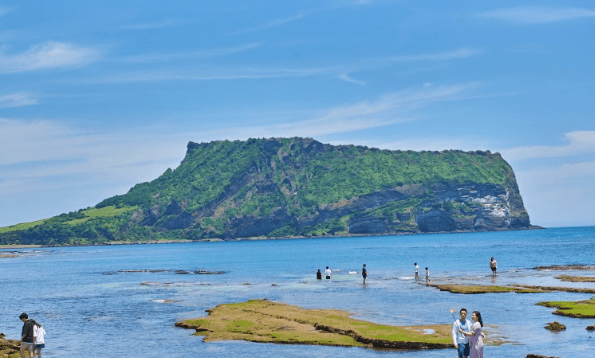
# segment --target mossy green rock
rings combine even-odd
[[[548,307],[554,307],[558,309],[552,313],[554,314],[569,317],[582,318],[595,318],[595,299],[590,300],[576,301],[557,301],[541,302],[537,304]]]
[[[196,334],[205,336],[204,342],[223,340],[244,340],[265,343],[302,344],[397,349],[416,349],[414,350],[452,348],[452,343],[450,335],[451,325],[405,326],[387,326],[353,319],[348,312],[333,310],[314,310],[263,300],[251,300],[247,302],[231,304],[223,304],[206,311],[210,314],[205,318],[193,319],[177,322],[175,326],[197,330]]]

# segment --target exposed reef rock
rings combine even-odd
[[[550,266],[542,266],[534,267],[533,269],[537,270],[548,271],[569,271],[590,270],[595,270],[595,266],[593,265],[552,265]]]
[[[20,346],[20,341],[14,340],[9,340],[5,339],[5,335],[2,333],[0,333],[0,357],[15,357],[19,356]]]
[[[545,328],[553,332],[558,332],[566,330],[566,326],[556,321],[553,322],[545,326]]]
[[[541,302],[536,305],[541,305],[547,307],[554,307],[558,309],[552,313],[554,314],[562,316],[578,318],[595,318],[595,298],[590,300],[576,301],[559,301]]]
[[[195,330],[197,335],[205,335],[204,342],[224,340],[242,340],[265,343],[326,345],[331,346],[363,347],[383,349],[410,350],[445,349],[453,348],[450,335],[451,325],[411,326],[388,326],[352,319],[347,312],[335,310],[311,310],[265,300],[251,300],[247,302],[231,304],[223,304],[207,311],[209,315],[203,318],[193,319],[177,322],[175,326]]]

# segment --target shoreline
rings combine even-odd
[[[115,241],[99,243],[64,245],[46,245],[32,244],[0,245],[0,250],[5,249],[14,249],[60,247],[76,247],[99,246],[124,245],[170,244],[187,243],[220,242],[255,241],[276,240],[316,239],[339,238],[375,237],[392,236],[417,235],[448,234],[488,233],[516,231],[541,230],[546,230],[547,228],[535,225],[531,225],[530,227],[514,229],[493,230],[487,231],[463,230],[432,232],[406,232],[379,234],[350,234],[313,236],[269,237],[263,236],[226,239],[218,238],[209,238],[197,240],[181,239],[148,240],[144,241]]]

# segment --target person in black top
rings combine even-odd
[[[321,280],[322,278],[322,274],[319,268],[316,274],[316,276],[317,280]]]
[[[365,282],[367,277],[367,273],[366,264],[363,264],[362,273],[363,281],[364,286],[365,284]]]
[[[20,320],[24,322],[22,329],[22,333],[20,351],[21,358],[25,358],[25,351],[28,351],[27,357],[33,357],[34,344],[33,343],[33,325],[34,325],[33,321],[28,319],[28,315],[26,313],[22,313],[19,317]]]

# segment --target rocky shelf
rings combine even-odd
[[[566,271],[587,270],[595,270],[595,266],[591,265],[586,265],[579,264],[575,265],[560,265],[540,266],[532,268],[535,270],[539,270],[543,271],[547,270],[552,271]]]
[[[386,349],[409,350],[441,349],[452,348],[451,334],[451,325],[405,326],[389,326],[353,319],[348,312],[336,310],[312,310],[266,300],[251,300],[246,302],[231,304],[223,304],[208,310],[208,317],[178,321],[175,326],[196,330],[196,334],[205,336],[204,342],[224,340],[242,340],[265,343],[326,345],[331,346],[348,346]]]
[[[552,313],[554,314],[569,317],[580,318],[595,318],[595,299],[590,300],[576,301],[559,301],[541,302],[536,304],[547,307],[554,307],[558,309]]]
[[[538,293],[547,292],[547,290],[540,289],[536,288],[530,288],[511,286],[499,286],[477,285],[444,284],[428,284],[427,286],[435,287],[442,291],[447,291],[452,293],[461,294],[474,294],[497,293],[508,293],[512,292],[517,293]]]
[[[19,349],[20,345],[20,341],[13,340],[9,340],[5,339],[5,335],[2,333],[0,333],[0,358],[15,358],[20,357]]]
[[[595,282],[595,277],[575,276],[564,275],[560,275],[555,278],[562,281],[569,282]]]

